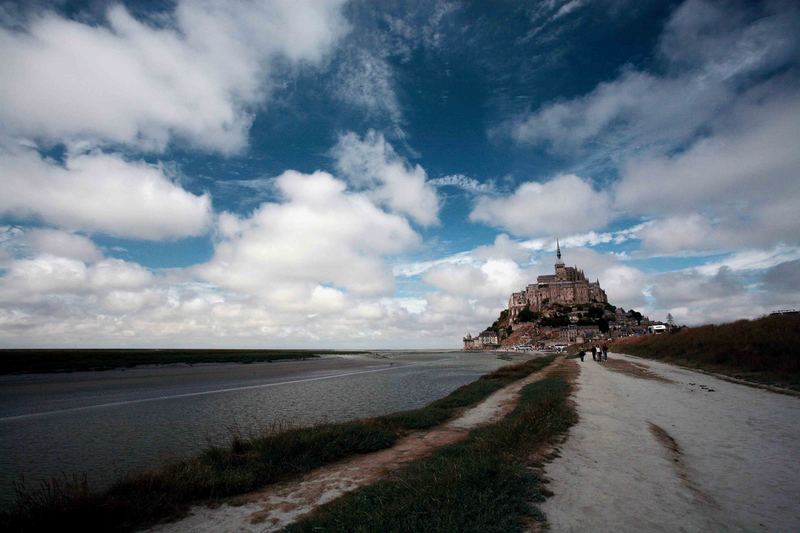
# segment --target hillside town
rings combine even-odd
[[[599,279],[592,282],[587,279],[583,271],[576,266],[566,266],[563,260],[560,245],[557,240],[554,274],[537,276],[537,281],[510,295],[507,307],[493,324],[475,336],[468,333],[463,339],[464,350],[508,349],[525,350],[560,349],[570,344],[590,342],[640,335],[665,333],[673,326],[669,317],[666,323],[654,322],[634,309],[627,310],[609,304],[605,291],[601,288]]]

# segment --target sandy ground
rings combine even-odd
[[[459,417],[441,426],[427,431],[415,432],[400,440],[391,448],[374,453],[353,457],[310,472],[299,481],[276,484],[261,491],[238,497],[216,507],[197,506],[192,508],[188,516],[180,521],[160,525],[148,531],[155,532],[265,532],[279,530],[315,508],[351,491],[379,480],[389,472],[428,455],[438,448],[461,440],[475,427],[502,419],[512,410],[518,399],[519,390],[525,385],[539,379],[554,366],[535,373],[496,392],[474,407],[466,411]]]
[[[590,357],[581,365],[576,402],[580,418],[561,447],[559,457],[544,468],[554,495],[542,505],[553,531],[800,531],[800,399],[729,382],[673,366],[617,354],[608,355],[615,368],[593,362]]]

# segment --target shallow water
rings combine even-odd
[[[308,425],[325,421],[342,421],[420,407],[489,371],[509,363],[493,354],[453,352],[387,352],[381,354],[266,363],[181,365],[59,374],[35,374],[0,377],[0,505],[7,506],[13,497],[13,483],[23,478],[29,487],[42,478],[85,473],[92,487],[103,488],[124,475],[191,455],[210,445],[226,442],[234,431],[249,433],[277,424]]]

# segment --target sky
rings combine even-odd
[[[556,238],[568,265],[576,265],[606,290],[611,303],[663,321],[669,312],[679,324],[723,323],[800,305],[800,4],[792,1],[628,0],[444,1],[176,0],[172,2],[31,1],[0,4],[0,347],[455,348],[496,319],[511,294],[553,269]]]

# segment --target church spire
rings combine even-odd
[[[556,266],[563,266],[564,264],[561,253],[560,246],[558,239],[557,240],[557,257]]]

